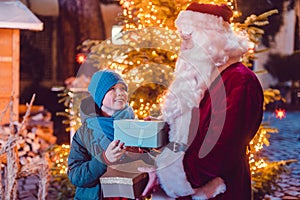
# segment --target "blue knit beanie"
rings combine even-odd
[[[101,108],[103,99],[106,94],[109,90],[109,89],[118,83],[121,83],[125,85],[127,90],[127,86],[125,82],[119,74],[111,70],[103,70],[95,73],[93,75],[89,84],[88,89],[89,92],[95,102],[98,106],[100,108]]]

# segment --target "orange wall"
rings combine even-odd
[[[2,119],[1,124],[8,123],[9,121],[9,112],[6,112],[5,116],[2,115],[3,111],[9,103],[12,96],[13,96],[13,114],[14,112],[13,120],[18,120],[18,115],[19,93],[19,67],[20,31],[17,29],[0,29],[0,120],[2,116]]]

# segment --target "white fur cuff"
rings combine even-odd
[[[182,164],[183,160],[184,152],[176,152],[176,153],[172,151],[168,148],[165,148],[161,154],[160,154],[156,160],[158,178],[162,188],[166,193],[169,196],[175,198],[182,196],[186,196],[194,194],[194,191],[191,185],[188,181]]]

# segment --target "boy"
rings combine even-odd
[[[101,187],[99,179],[106,171],[107,165],[121,162],[122,155],[124,154],[124,143],[119,141],[113,141],[114,134],[113,123],[114,119],[134,119],[134,112],[127,102],[128,99],[127,86],[125,82],[120,75],[110,70],[97,71],[92,77],[88,89],[91,96],[83,100],[80,107],[81,113],[82,126],[77,130],[72,140],[71,148],[68,160],[68,176],[70,180],[76,187],[76,193],[74,199],[86,200],[95,200],[102,199],[101,194]]]

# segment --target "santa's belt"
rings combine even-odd
[[[187,150],[188,146],[186,144],[182,143],[175,142],[171,142],[165,147],[168,147],[171,151],[175,152],[179,152],[181,151],[185,152]]]

